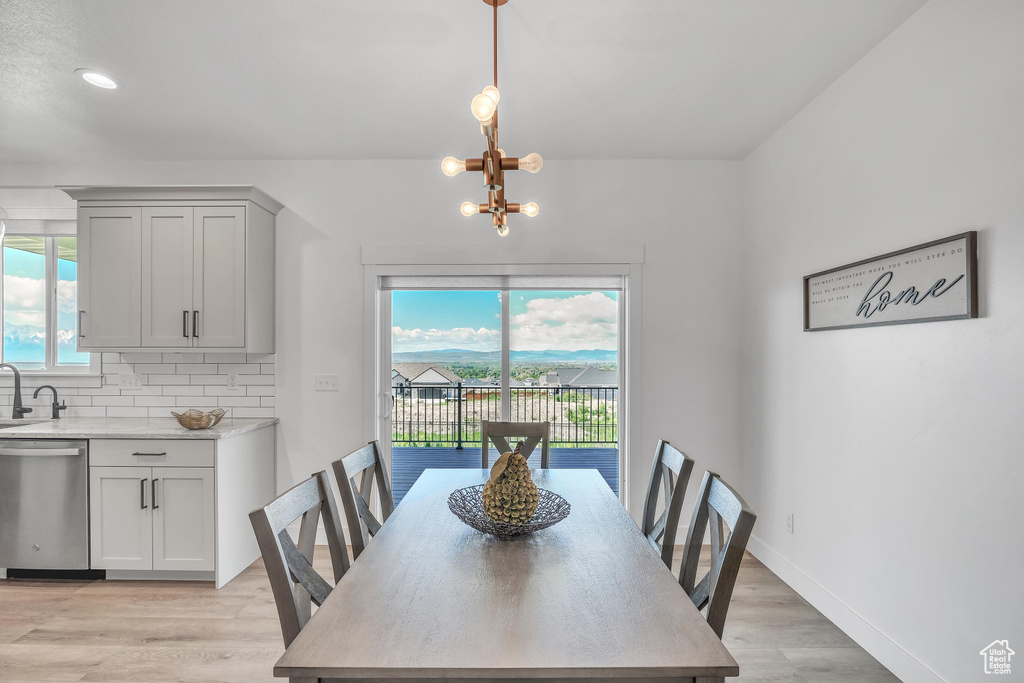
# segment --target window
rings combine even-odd
[[[397,503],[426,467],[480,467],[481,420],[524,422],[548,421],[550,428],[550,467],[597,469],[617,496],[621,487],[621,466],[619,395],[623,276],[564,276],[391,276],[380,279],[384,339],[382,366],[390,375],[390,407],[381,426],[381,443],[391,455],[392,494]],[[499,453],[491,447],[491,461]]]
[[[8,234],[3,237],[2,261],[3,279],[2,315],[3,327],[2,361],[16,364],[21,370],[63,373],[89,372],[91,354],[77,352],[77,238],[70,235]]]

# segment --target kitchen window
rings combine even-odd
[[[77,238],[64,227],[61,235],[45,229],[25,234],[3,234],[2,265],[3,276],[2,295],[3,344],[0,353],[1,359],[31,373],[62,374],[82,374],[91,372],[91,354],[77,352]]]

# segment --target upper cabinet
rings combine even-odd
[[[274,352],[274,249],[275,217],[282,205],[249,185],[224,187],[61,187],[79,203],[78,242],[79,350],[227,351]]]

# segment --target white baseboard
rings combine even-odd
[[[941,677],[862,617],[851,608],[780,554],[753,534],[748,541],[747,550],[794,590],[902,681],[906,683],[946,683]]]

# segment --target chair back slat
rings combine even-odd
[[[721,639],[725,622],[744,550],[757,517],[738,494],[715,473],[708,471],[704,477],[687,536],[679,582],[699,610],[707,607],[707,622]],[[699,581],[695,580],[703,540],[707,531],[710,524],[710,571]]]
[[[354,557],[358,558],[373,536],[378,533],[394,509],[391,485],[385,464],[382,459],[379,443],[375,440],[331,464],[339,484],[342,502],[349,527]],[[374,515],[371,508],[373,492],[375,483],[381,510],[381,520]]]
[[[310,619],[310,600],[320,606],[331,591],[331,587],[312,567],[318,521],[322,518],[328,543],[335,582],[341,579],[350,566],[338,511],[326,472],[323,471],[290,489],[266,505],[251,512],[249,516],[262,554],[277,608],[286,648]],[[298,543],[293,542],[286,528],[297,520],[301,520]]]
[[[482,468],[488,468],[490,444],[494,444],[500,454],[514,450],[508,440],[509,436],[521,439],[523,444],[519,451],[527,460],[539,444],[541,447],[541,460],[540,467],[545,469],[549,467],[550,422],[546,421],[538,422],[512,422],[483,420],[481,424],[482,448]]]
[[[286,529],[282,529],[278,534],[285,560],[292,580],[302,586],[317,605],[322,605],[333,588],[313,569],[311,563],[297,547],[293,545]]]
[[[319,486],[315,477],[311,477],[292,488],[288,492],[267,504],[264,509],[272,526],[272,530],[275,534],[315,507],[320,505],[321,501]]]
[[[666,565],[671,568],[676,538],[685,492],[692,469],[694,461],[665,440],[660,440],[657,449],[651,473],[644,510],[641,529],[653,547],[658,551]],[[659,517],[657,514],[659,488],[664,490],[664,509]]]

